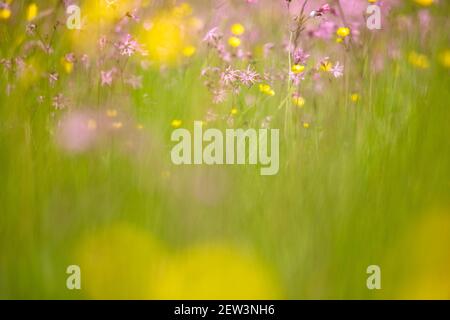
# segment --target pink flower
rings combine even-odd
[[[101,85],[103,86],[107,85],[108,86],[112,86],[113,76],[116,72],[117,71],[116,68],[112,68],[111,70],[107,71],[101,71]]]
[[[318,28],[312,31],[309,32],[311,36],[323,39],[331,39],[334,35],[336,28],[336,24],[332,21],[325,21],[321,22]]]
[[[226,99],[226,94],[225,90],[221,89],[218,89],[213,91],[213,98],[212,100],[214,104],[218,104],[225,101]]]
[[[222,37],[218,30],[218,27],[215,27],[210,30],[207,33],[203,39],[203,42],[205,42],[209,45],[215,47],[218,43],[218,42]]]
[[[125,82],[130,85],[133,89],[137,89],[142,88],[142,76],[137,76],[131,75]]]
[[[138,52],[142,54],[142,55],[146,55],[146,53],[141,47],[139,43],[135,40],[134,40],[130,34],[127,34],[122,40],[117,43],[116,44],[116,48],[117,47],[121,55],[131,56],[136,52]]]
[[[96,139],[96,123],[93,117],[86,113],[78,112],[76,113],[71,113],[65,116],[61,121],[56,135],[59,146],[66,151],[72,153],[79,153],[88,150],[94,143]]]
[[[232,66],[228,66],[226,70],[221,74],[220,79],[223,85],[227,86],[232,84],[236,81],[237,81],[240,75],[238,70],[234,70],[230,67]]]
[[[299,48],[295,50],[293,56],[294,64],[300,64],[302,65],[306,64],[307,59],[311,56],[310,55],[304,52],[303,49]]]
[[[259,81],[260,77],[258,73],[256,71],[252,70],[251,66],[249,65],[245,71],[240,71],[239,77],[242,84],[247,85],[245,86],[250,86]]]
[[[336,63],[331,70],[331,72],[335,78],[338,78],[343,76],[344,66],[342,65],[338,62],[336,62]]]

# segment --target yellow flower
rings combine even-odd
[[[118,224],[97,231],[91,228],[91,233],[83,237],[76,248],[74,261],[80,266],[82,274],[82,289],[89,298],[98,299],[149,299],[153,298],[150,288],[151,284],[159,277],[165,260],[164,248],[148,234],[126,224]]]
[[[293,73],[297,73],[295,74],[303,72],[305,70],[305,66],[304,65],[300,65],[297,64],[293,65],[291,69]]]
[[[429,6],[433,4],[434,0],[414,0],[414,2],[422,6]]]
[[[183,48],[182,52],[184,56],[189,57],[193,56],[195,54],[196,50],[197,49],[193,46],[192,45],[188,46],[184,48]]]
[[[429,61],[427,56],[423,54],[420,54],[414,51],[410,52],[408,59],[411,65],[412,65],[417,68],[422,69],[427,69],[429,66]]]
[[[171,123],[171,126],[174,128],[178,128],[182,125],[182,121],[178,119],[174,119]]]
[[[275,91],[272,89],[270,85],[266,84],[260,84],[259,87],[260,92],[261,92],[270,96],[274,96],[275,95]]]
[[[27,9],[27,21],[31,21],[35,19],[35,18],[38,14],[38,6],[34,3],[33,3],[29,5]]]
[[[164,271],[164,277],[160,277],[154,285],[155,294],[157,299],[238,299],[278,299],[282,297],[278,282],[271,271],[260,261],[255,257],[228,245],[218,244],[214,245],[205,245],[192,248],[175,256]]]
[[[62,58],[61,61],[61,63],[64,69],[68,74],[72,73],[73,69],[73,63],[68,61],[64,58]]]
[[[87,123],[87,126],[89,130],[96,130],[97,128],[97,122],[93,119],[89,119]]]
[[[183,3],[178,6],[174,7],[172,11],[173,16],[179,18],[183,18],[189,16],[193,13],[193,10],[191,6],[187,3]]]
[[[305,99],[303,97],[299,96],[294,96],[292,99],[293,104],[301,108],[305,105]]]
[[[245,31],[245,29],[243,25],[238,23],[234,24],[233,24],[231,28],[231,32],[235,35],[238,36],[242,35]]]
[[[303,127],[306,129],[308,129],[310,126],[311,125],[307,122],[303,122]]]
[[[7,8],[3,8],[5,9],[0,9],[0,19],[6,20],[10,18],[11,14],[11,10]]]
[[[116,129],[121,129],[123,127],[123,123],[121,122],[113,122],[112,125],[113,128]]]
[[[336,33],[339,37],[343,38],[347,37],[350,33],[350,29],[347,27],[340,27],[336,32]]]
[[[117,110],[113,109],[108,109],[106,112],[107,117],[114,118],[116,117],[118,113]]]
[[[377,2],[379,0],[368,0],[368,2],[372,4]]]
[[[228,39],[228,43],[230,46],[235,48],[240,46],[241,44],[241,40],[237,37],[233,36]]]
[[[450,68],[450,49],[446,49],[440,56],[440,60],[443,66],[447,68]]]
[[[323,61],[320,66],[321,70],[328,72],[330,72],[333,66],[331,62],[327,61]]]
[[[238,113],[238,109],[236,108],[232,108],[230,112],[231,115],[237,115]]]
[[[336,43],[342,43],[343,42],[343,38],[337,37],[336,39]]]
[[[351,101],[354,102],[358,102],[360,97],[359,98],[359,94],[357,93],[352,93],[350,96]]]

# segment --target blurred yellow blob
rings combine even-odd
[[[340,27],[336,32],[336,33],[339,37],[343,38],[347,37],[350,33],[350,29],[347,27]]]
[[[322,62],[321,62],[320,66],[321,70],[325,71],[326,72],[330,72],[333,66],[334,65],[330,62],[328,61],[324,61]]]
[[[146,299],[153,298],[148,286],[157,279],[164,266],[165,257],[160,246],[149,234],[124,224],[118,224],[111,227],[89,234],[82,240],[76,251],[77,262],[81,268],[82,278],[82,287],[89,297],[95,299]]]
[[[27,21],[31,21],[35,19],[38,14],[38,6],[34,3],[33,3],[29,5],[27,9]]]
[[[178,128],[182,125],[182,121],[178,119],[174,119],[171,123],[171,126],[174,128]]]
[[[252,256],[240,252],[235,248],[224,245],[206,245],[192,248],[174,257],[172,261],[165,271],[165,276],[155,283],[154,288],[157,299],[273,299],[282,298],[277,282],[270,271],[259,261]]]
[[[305,66],[303,65],[296,64],[292,66],[291,71],[296,74],[303,72],[305,70]]]
[[[195,47],[188,44],[190,42],[189,35],[190,31],[194,31],[191,25],[192,18],[189,18],[192,13],[192,9],[187,3],[183,3],[170,10],[161,13],[148,22],[149,27],[144,30],[140,37],[140,42],[144,44],[151,60],[157,63],[165,65],[172,65],[178,63],[182,56],[192,56],[195,52]]]
[[[305,101],[306,102],[304,98],[300,96],[294,96],[292,99],[293,104],[298,107],[301,108],[305,105]]]
[[[182,52],[184,56],[189,57],[193,56],[195,54],[196,50],[196,48],[195,47],[190,45],[190,46],[185,47]]]
[[[427,56],[423,54],[418,53],[414,51],[413,51],[409,53],[408,59],[409,63],[415,67],[421,69],[427,69],[429,66],[429,61]]]
[[[240,46],[241,44],[241,40],[237,37],[233,36],[228,39],[228,44],[232,47],[236,48]]]
[[[234,35],[238,36],[242,35],[245,31],[245,29],[243,25],[238,23],[231,25],[231,31]]]
[[[0,19],[6,20],[10,18],[11,14],[11,10],[7,8],[3,9],[0,9]]]
[[[450,68],[450,49],[448,49],[441,53],[440,58],[442,65],[447,68]]]
[[[127,13],[132,11],[136,3],[136,0],[91,0],[89,1],[84,1],[85,5],[81,9],[83,16],[87,18],[88,25],[97,25],[101,23],[112,23],[117,22],[117,19],[124,17]]]
[[[358,93],[352,93],[350,96],[351,101],[356,103],[357,102],[359,101],[359,97],[360,98]]]
[[[430,211],[427,216],[419,220],[404,239],[402,251],[408,264],[400,299],[450,299],[450,210],[441,210]]]
[[[61,63],[63,67],[65,72],[68,74],[72,73],[73,69],[74,66],[72,62],[68,61],[64,58],[62,58],[61,61]]]
[[[434,0],[414,0],[414,2],[422,6],[429,6],[433,4]]]

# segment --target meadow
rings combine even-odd
[[[450,299],[450,1],[412,0],[385,1],[347,0],[274,1],[264,0],[175,1],[147,0],[45,1],[1,0],[0,5],[0,299],[414,299]],[[271,128],[280,130],[279,172],[271,176],[260,175],[260,165],[176,165],[171,162],[172,131],[181,127],[193,131],[194,121],[202,121],[204,128]],[[381,30],[368,30],[366,7],[375,4],[381,8]],[[69,265],[80,266],[82,290],[69,290],[66,285]],[[381,267],[381,290],[369,290],[366,284],[369,265]],[[76,27],[77,17],[65,11],[71,4],[80,7],[81,28]]]

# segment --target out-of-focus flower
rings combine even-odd
[[[63,94],[60,93],[58,94],[52,98],[52,105],[56,110],[60,110],[65,108],[66,104],[65,105],[65,100]]]
[[[429,61],[427,56],[423,54],[418,53],[415,51],[413,51],[409,53],[408,58],[409,63],[415,67],[419,69],[427,69],[429,66]]]
[[[228,43],[231,47],[236,48],[240,46],[241,44],[241,40],[237,37],[233,36],[228,39]]]
[[[60,122],[56,135],[57,141],[59,146],[66,151],[72,153],[79,153],[84,152],[91,148],[96,141],[97,135],[96,131],[97,127],[97,123],[94,119],[93,115],[85,112],[74,112],[66,115]]]
[[[66,57],[68,56],[61,58],[61,63],[66,73],[68,74],[72,73],[74,65],[74,60],[71,60],[70,57]]]
[[[350,29],[347,27],[339,27],[336,32],[336,33],[340,38],[344,38],[348,36],[350,33]]]
[[[26,34],[30,36],[34,36],[36,32],[37,27],[36,24],[32,23],[28,23],[30,24],[27,24],[26,29]]]
[[[147,30],[143,35],[143,42],[146,46],[148,53],[150,59],[160,64],[166,65],[169,64],[173,64],[177,62],[182,53],[183,48],[185,47],[183,31],[181,21],[168,13],[164,13],[154,18],[151,28]]]
[[[450,49],[446,49],[445,51],[440,54],[440,61],[444,67],[449,68],[450,68]]]
[[[11,16],[11,11],[9,7],[8,6],[4,6],[6,7],[0,8],[0,19],[2,20],[6,20],[10,18]]]
[[[113,81],[113,77],[116,72],[117,72],[116,68],[113,67],[111,70],[105,71],[101,71],[101,85],[103,86],[108,85],[106,86],[111,86]]]
[[[129,84],[133,89],[137,89],[142,88],[142,81],[143,77],[142,76],[138,76],[132,75],[126,80],[125,79],[125,83]]]
[[[416,3],[422,6],[429,6],[433,4],[434,2],[434,0],[412,0]]]
[[[238,70],[234,70],[231,66],[228,66],[226,70],[221,73],[220,77],[220,81],[221,81],[223,85],[228,86],[234,84],[239,78],[240,74]]]
[[[355,103],[359,101],[360,97],[358,93],[352,93],[350,96],[350,100]]]
[[[182,54],[186,57],[190,57],[194,55],[196,51],[196,48],[194,46],[190,45],[185,47],[184,47],[182,51]]]
[[[164,248],[149,234],[132,226],[121,223],[100,230],[96,230],[84,236],[75,250],[75,258],[78,262],[83,273],[83,288],[89,297],[95,299],[149,299],[154,298],[151,287],[154,282],[161,277],[167,260]]]
[[[390,259],[393,261],[392,257],[395,257],[397,262],[402,261],[401,270],[402,270],[398,288],[400,289],[394,299],[425,299],[448,300],[450,297],[450,276],[448,267],[450,262],[450,257],[448,245],[450,242],[450,208],[446,207],[443,208],[439,207],[428,210],[417,220],[408,225],[409,229],[393,249]],[[393,268],[388,265],[387,268]]]
[[[310,31],[309,33],[311,36],[323,39],[330,39],[333,35],[335,31],[336,26],[335,22],[329,20],[325,20],[320,23],[319,27],[314,30]]]
[[[121,129],[123,127],[123,123],[119,121],[114,121],[113,123],[112,121],[111,127],[114,129]]]
[[[332,67],[331,72],[335,78],[338,78],[343,76],[344,68],[345,67],[338,62],[336,62],[336,64]]]
[[[300,108],[304,107],[305,103],[305,99],[297,93],[294,93],[292,97],[292,103],[296,106]]]
[[[182,123],[182,121],[178,119],[174,119],[173,121],[172,119],[171,125],[173,128],[177,128],[181,127]]]
[[[113,109],[109,109],[107,110],[106,111],[106,116],[110,118],[114,118],[117,117],[118,113],[117,110]]]
[[[328,13],[333,12],[333,11],[329,4],[324,4],[317,10],[311,11],[310,16],[311,17],[320,17]]]
[[[207,44],[215,47],[220,39],[222,38],[222,34],[219,33],[218,28],[219,27],[215,27],[210,30],[207,33],[203,39],[203,41],[207,43]]]
[[[294,64],[291,69],[292,72],[296,74],[301,73],[305,70],[305,66],[303,65],[298,64]]]
[[[254,70],[252,69],[250,65],[249,65],[246,70],[242,71],[239,72],[239,78],[242,84],[247,86],[251,86],[257,82],[259,81],[260,77],[258,73]]]
[[[236,108],[232,108],[230,111],[230,115],[233,115],[234,116],[238,114],[238,109]]]
[[[260,261],[252,255],[241,252],[236,248],[231,246],[218,244],[194,247],[174,257],[163,275],[155,285],[157,299],[272,299],[281,298],[281,290],[272,272]]]
[[[214,104],[218,104],[224,102],[226,99],[226,91],[221,88],[219,88],[213,91],[213,97],[212,101]]]
[[[59,74],[56,72],[52,72],[50,73],[49,73],[48,77],[50,84],[51,85],[53,86],[59,79]]]
[[[310,56],[309,54],[305,53],[303,49],[299,48],[298,48],[294,51],[293,56],[294,64],[305,65],[307,61],[307,60]]]
[[[319,63],[319,66],[322,71],[329,72],[332,70],[333,64],[330,62],[328,57],[324,57]]]
[[[270,85],[266,84],[260,84],[259,87],[260,92],[261,92],[269,96],[273,96],[275,95],[275,91],[272,89]]]
[[[28,5],[27,10],[27,21],[31,21],[35,19],[38,14],[39,9],[36,3],[32,3]]]
[[[244,34],[245,30],[244,26],[242,24],[236,23],[231,26],[231,30],[232,34],[233,34],[237,36],[241,36],[240,35]]]
[[[141,54],[146,55],[146,54],[139,44],[130,34],[126,34],[123,39],[119,41],[116,45],[118,49],[120,54],[123,55],[130,57],[131,56],[136,52],[139,51]]]

